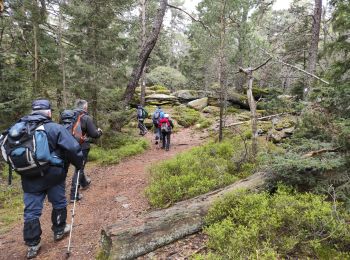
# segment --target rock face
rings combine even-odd
[[[178,98],[172,95],[160,94],[153,94],[145,97],[146,104],[149,105],[177,105],[178,103]]]
[[[208,98],[206,97],[204,98],[199,99],[189,102],[187,105],[187,106],[192,108],[198,111],[200,111],[206,107],[208,106]]]

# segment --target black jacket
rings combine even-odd
[[[49,119],[39,114],[33,114],[25,117],[26,120],[30,119],[37,120],[39,119],[45,121],[44,125],[45,131],[47,135],[49,144],[50,152],[55,152],[64,162],[64,167],[51,166],[46,170],[44,176],[32,177],[29,178],[21,176],[22,181],[22,185],[24,192],[30,193],[43,191],[64,181],[67,175],[69,163],[71,163],[79,169],[82,167],[83,160],[83,156],[80,145],[66,128],[58,124],[53,122]]]
[[[83,112],[84,114],[81,118],[81,125],[84,136],[85,134],[89,138],[98,138],[102,135],[101,134],[98,130],[89,114],[85,112]],[[90,148],[90,144],[89,139],[87,139],[81,146],[82,150],[85,150]]]

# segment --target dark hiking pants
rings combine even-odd
[[[49,188],[44,191],[32,193],[24,193],[23,197],[24,205],[24,223],[23,234],[24,240],[26,245],[31,246],[35,246],[40,242],[42,230],[41,231],[40,218],[42,212],[46,195],[47,195],[49,201],[52,205],[52,212],[51,216],[52,224],[52,229],[54,233],[61,232],[64,230],[66,224],[67,212],[66,208],[67,204],[65,193],[65,180],[59,184]]]

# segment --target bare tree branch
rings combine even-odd
[[[198,19],[197,19],[191,15],[191,14],[179,7],[169,4],[167,5],[171,8],[172,8],[176,9],[180,11],[181,11],[186,14],[194,21],[200,23],[203,27],[205,29],[208,31],[211,37],[213,36],[209,27],[202,21]]]
[[[317,79],[318,80],[328,85],[330,84],[329,82],[317,76],[302,69],[294,65],[287,63],[276,57],[275,57],[264,49],[260,47],[257,47],[261,50],[266,54],[270,56],[273,59],[280,63],[281,63],[286,66],[293,68],[310,76]]]

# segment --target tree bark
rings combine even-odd
[[[222,5],[220,17],[220,37],[219,58],[219,74],[218,78],[220,89],[220,104],[219,125],[219,142],[221,142],[223,138],[223,121],[225,101],[224,99],[226,90],[225,85],[224,79],[225,75],[224,76],[225,70],[225,64],[224,49],[225,45],[226,27],[225,11],[226,7],[226,0],[223,0],[221,3]]]
[[[143,47],[144,48],[146,41],[146,0],[140,0],[141,10],[141,16],[142,30],[141,47],[141,51]],[[140,102],[143,107],[145,104],[146,86],[146,79],[145,75],[146,69],[146,63],[142,71],[141,82],[141,93]]]
[[[322,11],[322,0],[315,0],[312,29],[311,43],[309,48],[308,65],[307,71],[311,74],[315,74],[316,68],[317,59],[318,51],[318,47],[320,32],[321,19]],[[307,98],[307,97],[311,90],[312,85],[314,81],[311,77],[308,77],[307,82],[307,87],[304,92],[304,99]]]
[[[251,113],[252,136],[252,151],[253,159],[254,161],[258,152],[258,148],[257,137],[258,137],[257,130],[257,123],[256,106],[256,102],[254,98],[252,90],[253,86],[253,78],[252,73],[251,71],[249,75],[248,73],[248,83],[247,96],[250,109]]]
[[[149,253],[160,247],[173,242],[184,237],[200,231],[204,225],[205,216],[213,202],[231,192],[241,189],[246,189],[255,190],[264,186],[268,175],[264,173],[256,173],[248,178],[237,182],[225,188],[199,196],[189,200],[180,202],[169,208],[148,213],[144,216],[137,219],[128,219],[109,226],[103,229],[101,235],[101,245],[105,257],[109,259],[134,259],[139,256]]]
[[[154,21],[151,33],[147,39],[146,42],[139,55],[138,60],[133,69],[130,80],[126,88],[124,95],[124,101],[126,105],[129,104],[132,99],[137,85],[140,78],[145,65],[157,41],[162,25],[167,6],[169,0],[160,0],[160,6],[157,11],[157,14]]]
[[[57,91],[57,107],[60,108],[62,107],[62,103],[65,108],[67,107],[67,103],[66,82],[65,61],[65,52],[62,40],[62,36],[63,18],[62,4],[64,3],[64,0],[61,0],[59,4],[59,14],[58,35],[58,39],[60,55],[60,65],[62,76],[62,85],[58,86]]]
[[[40,92],[39,87],[40,89],[39,82],[39,59],[38,40],[38,25],[36,21],[33,21],[33,41],[34,53],[33,68],[34,72],[33,85],[33,93],[34,97],[38,95],[39,95]]]

